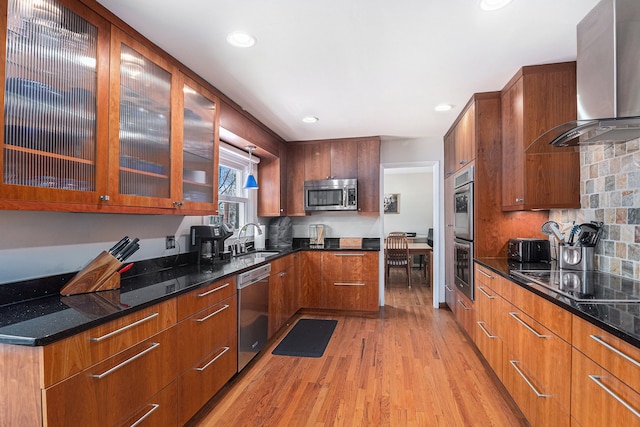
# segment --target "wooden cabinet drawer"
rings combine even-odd
[[[476,264],[476,272],[474,277],[477,288],[478,284],[483,286],[488,287],[498,294],[504,297],[507,294],[510,287],[515,285],[509,281],[503,278],[497,274],[486,268]]]
[[[526,289],[513,283],[508,290],[505,298],[518,308],[530,316],[536,319],[540,319],[544,322],[544,326],[566,341],[571,343],[571,334],[572,330],[571,321],[572,314],[564,309],[548,301]]]
[[[44,412],[47,426],[111,426],[140,407],[152,396],[176,378],[176,328],[173,327],[149,338],[43,391]]]
[[[334,252],[322,252],[322,277],[328,281],[351,283],[359,283],[378,280],[378,266],[377,264],[378,256],[377,252],[363,252],[338,251]]]
[[[237,299],[235,295],[205,309],[178,323],[178,336],[177,340],[180,351],[178,366],[179,372],[183,372],[220,345],[228,340],[230,336],[237,334]]]
[[[469,336],[475,343],[475,334],[477,329],[475,308],[473,303],[464,295],[456,289],[455,292],[455,298],[454,313],[457,320]]]
[[[183,425],[212,397],[218,392],[237,371],[237,336],[233,336],[225,343],[214,350],[190,369],[182,374],[178,379],[178,419],[179,425]]]
[[[173,427],[177,426],[177,416],[176,412],[177,404],[177,380],[173,382],[151,398],[140,408],[136,411],[123,422],[118,424],[118,427]]]
[[[636,390],[640,390],[640,349],[631,345],[577,316],[573,316],[573,346],[577,348],[583,353],[617,377],[623,380],[627,385]]]
[[[503,318],[506,325],[505,345],[511,355],[504,369],[515,369],[510,364],[516,363],[518,367],[531,382],[536,389],[547,397],[543,398],[556,400],[564,412],[569,413],[570,409],[571,355],[571,345],[566,342],[553,333],[543,325],[511,305],[511,310],[503,314]]]
[[[619,426],[635,426],[640,425],[640,394],[637,387],[630,387],[608,371],[574,348],[573,350],[572,397],[571,414],[581,427]]]
[[[177,304],[178,320],[181,320],[195,313],[223,300],[228,297],[237,293],[236,286],[236,276],[232,276],[222,280],[216,281],[208,285],[200,287],[189,293],[179,296]]]
[[[60,341],[44,347],[43,351],[44,375],[42,388],[48,387],[101,361],[165,329],[176,324],[176,303],[174,298],[165,302],[144,309]]]
[[[325,280],[323,284],[323,294],[326,296],[325,301],[325,308],[349,310],[377,311],[379,307],[378,298],[378,282],[369,281],[353,282],[334,282]]]

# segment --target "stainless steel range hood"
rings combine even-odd
[[[577,25],[577,66],[578,120],[563,124],[541,135],[533,144],[549,143],[555,146],[566,146],[621,143],[640,138],[640,0],[603,0]]]

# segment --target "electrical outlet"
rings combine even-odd
[[[176,243],[175,242],[175,236],[173,235],[169,236],[166,236],[166,249],[171,249],[175,248]]]

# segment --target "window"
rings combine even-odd
[[[218,176],[218,214],[221,221],[232,224],[234,229],[237,230],[247,223],[255,220],[257,211],[255,191],[249,191],[242,188],[248,169],[248,154],[242,151],[221,143],[220,146],[220,156]]]

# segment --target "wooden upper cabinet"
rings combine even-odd
[[[305,145],[304,160],[304,180],[319,180],[330,179],[332,172],[331,167],[332,157],[331,153],[332,151],[330,143],[320,142],[316,142],[316,143]]]
[[[304,194],[305,166],[305,145],[294,143],[295,144],[288,143],[286,149],[286,157],[287,161],[286,174],[287,195],[286,202],[286,215],[291,216],[305,216],[304,203]]]
[[[444,150],[445,178],[450,176],[460,169],[468,164],[476,158],[476,118],[475,95],[465,107],[450,129],[445,135],[444,140]]]
[[[0,117],[3,154],[0,158],[0,207],[14,209],[24,206],[33,209],[42,209],[47,202],[78,204],[98,204],[99,195],[106,193],[108,114],[108,82],[110,30],[109,22],[78,2],[58,2],[51,0],[36,3],[15,0],[0,3],[0,14],[5,20],[1,30],[6,42],[1,44],[0,51],[4,81],[3,89],[4,115]]]
[[[579,175],[579,152],[573,147],[559,148],[544,144],[533,144],[537,137],[556,126],[575,119],[577,115],[576,86],[576,62],[523,67],[502,90],[502,134],[503,138],[502,155],[503,178],[502,183],[502,210],[565,209],[580,207]]]
[[[358,211],[361,213],[379,214],[380,198],[379,172],[380,168],[380,139],[376,137],[363,139],[358,141],[357,156],[358,200]]]
[[[183,88],[180,84],[175,67],[167,60],[145,45],[114,27],[112,32],[110,123],[110,139],[109,204],[133,206],[168,208],[173,207],[181,190],[177,187],[180,174],[172,160],[182,156],[177,141],[183,137],[173,124],[178,120],[171,116],[182,112],[175,106],[181,104]]]
[[[181,201],[180,208],[185,211],[193,209],[202,211],[217,212],[218,188],[219,143],[218,130],[218,98],[212,93],[180,72],[178,89],[182,90],[174,107],[184,113],[174,115],[177,119],[176,125],[181,131],[181,155],[177,160],[175,171],[179,174],[172,179],[182,183],[180,194],[175,199]]]

